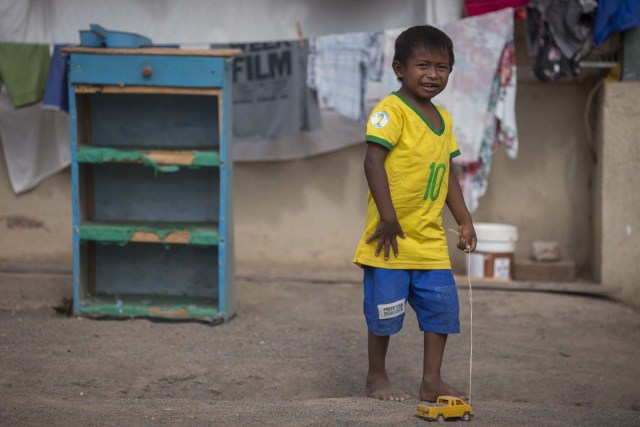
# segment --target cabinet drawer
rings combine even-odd
[[[222,87],[225,63],[225,59],[220,57],[192,56],[125,55],[93,54],[71,54],[69,78],[71,83],[88,84],[111,85],[193,87]]]

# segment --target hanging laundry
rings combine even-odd
[[[237,143],[265,142],[265,139],[274,140],[321,127],[321,116],[316,93],[306,86],[308,51],[308,42],[302,44],[297,41],[287,41],[222,45],[211,45],[212,48],[232,47],[242,50],[242,54],[232,59],[233,121],[233,133]]]
[[[526,15],[524,8],[529,2],[529,0],[465,0],[465,6],[466,14],[468,17],[480,15],[508,8],[513,8],[515,12],[515,19],[523,19]]]
[[[51,59],[42,105],[42,108],[57,111],[69,112],[68,77],[67,78],[68,56],[62,52],[62,49],[68,45],[55,45]]]
[[[451,37],[454,46],[455,62],[447,87],[434,101],[448,110],[451,114],[454,122],[456,138],[462,154],[457,158],[460,163],[476,162],[480,157],[481,142],[487,129],[494,127],[497,119],[495,105],[491,105],[491,96],[494,84],[500,73],[501,58],[507,54],[504,49],[512,49],[514,23],[513,12],[510,8],[499,11],[452,22],[440,28]],[[511,101],[502,108],[502,117],[510,122],[504,124],[500,127],[513,129],[509,150],[512,157],[517,156],[517,135],[515,119],[515,104]],[[505,84],[501,98],[515,99],[515,79],[506,79],[514,85]],[[512,69],[505,70],[505,76],[516,75],[515,63]],[[512,114],[504,114],[504,108],[511,108]]]
[[[429,25],[442,25],[449,22],[462,19],[464,15],[464,2],[461,0],[425,0],[426,24]]]
[[[327,106],[342,115],[357,121],[365,121],[368,113],[365,109],[365,95],[367,79],[379,81],[382,75],[382,66],[383,32],[363,32],[321,36],[310,40],[309,67],[307,77],[307,84],[318,91],[319,96]]]
[[[526,34],[527,47],[530,55],[537,57],[532,71],[540,81],[553,81],[570,74],[577,75],[580,71],[580,60],[590,49],[591,29],[597,4],[595,0],[532,0],[527,7]]]
[[[513,9],[508,8],[500,11],[452,22],[443,26],[442,30],[452,38],[456,60],[447,88],[434,100],[446,108],[453,117],[456,138],[462,154],[455,159],[464,196],[468,209],[472,212],[476,210],[479,204],[479,200],[486,192],[491,165],[492,155],[498,144],[505,145],[509,158],[516,158],[518,151],[518,140],[515,110],[517,71],[513,38],[514,24]]]
[[[46,178],[70,165],[69,128],[68,115],[58,112],[42,110],[40,103],[17,109],[13,106],[7,90],[3,87],[0,91],[0,138],[13,191],[17,194],[30,190]]]
[[[471,212],[475,211],[479,205],[479,199],[486,194],[493,155],[494,151],[500,144],[506,147],[507,155],[511,158],[517,157],[518,145],[515,112],[516,85],[517,77],[516,72],[515,51],[513,40],[510,40],[504,48],[497,71],[492,82],[488,108],[487,124],[480,143],[479,159],[475,162],[461,163],[456,163],[456,170],[466,204]]]
[[[602,44],[611,33],[625,31],[640,26],[640,1],[636,0],[599,0],[593,30],[593,41],[596,46]]]
[[[50,58],[49,46],[44,44],[10,43],[0,43],[0,86],[6,87],[14,107],[18,108],[30,105],[40,101],[43,97],[48,73]]]
[[[384,31],[383,40],[383,69],[381,81],[385,95],[400,89],[401,85],[392,68],[393,60],[395,52],[395,41],[400,34],[404,31],[404,28],[400,29],[390,29]]]

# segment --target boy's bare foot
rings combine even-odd
[[[443,395],[459,397],[466,401],[468,397],[463,393],[456,390],[443,381],[431,382],[427,382],[423,380],[422,383],[419,394],[420,396],[420,400],[430,402],[436,402],[438,396],[443,396]]]
[[[403,401],[409,399],[409,395],[391,386],[389,379],[386,375],[368,375],[367,380],[366,388],[365,390],[368,397],[382,400],[399,401]]]

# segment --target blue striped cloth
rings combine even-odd
[[[307,83],[309,87],[316,89],[325,105],[342,115],[357,121],[365,121],[367,117],[364,104],[366,85],[367,79],[379,81],[382,75],[383,49],[383,32],[360,32],[321,36],[310,40],[310,49],[307,74]]]

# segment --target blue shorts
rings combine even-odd
[[[407,300],[416,313],[420,331],[444,334],[459,333],[459,305],[456,285],[451,270],[410,270],[388,269],[364,266],[364,300],[363,307],[368,329],[372,334],[380,336],[387,336],[395,334],[401,330],[404,320]]]

